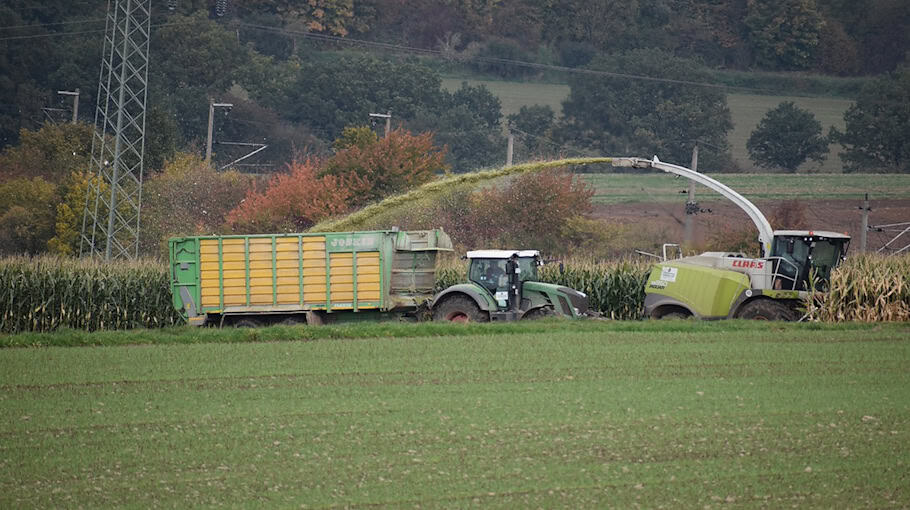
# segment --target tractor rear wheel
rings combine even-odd
[[[487,322],[489,318],[470,297],[460,295],[449,297],[434,307],[433,316],[433,321],[445,321],[465,323],[470,322]]]
[[[743,305],[741,309],[735,314],[737,318],[749,319],[753,320],[792,321],[797,319],[795,312],[784,303],[776,300],[765,298],[751,300]]]

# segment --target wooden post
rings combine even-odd
[[[508,136],[507,152],[507,156],[506,165],[508,167],[512,166],[513,162],[514,135],[510,133]]]
[[[868,218],[871,209],[869,206],[868,193],[865,193],[864,199],[863,206],[860,208],[862,212],[862,216],[860,236],[860,252],[865,252],[867,244]]]

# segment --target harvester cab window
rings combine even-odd
[[[785,277],[781,282],[781,288],[791,288],[795,280],[797,289],[803,287],[808,274],[809,246],[802,237],[784,236],[777,236],[774,241],[774,245],[772,251],[772,256],[779,257],[785,261],[775,264],[775,271]]]
[[[831,270],[838,265],[842,256],[841,243],[827,240],[819,240],[811,243],[811,266],[816,272],[817,277],[824,281],[829,281]]]

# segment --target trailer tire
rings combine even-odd
[[[261,327],[262,323],[255,319],[247,318],[243,318],[232,322],[232,326],[236,328],[254,328]]]
[[[765,298],[759,298],[745,303],[736,314],[737,318],[756,320],[785,321],[793,321],[797,319],[796,314],[785,304],[776,300]]]
[[[489,318],[478,306],[472,299],[464,295],[455,295],[446,298],[444,301],[436,305],[433,310],[433,320],[465,323],[470,322],[487,322]]]

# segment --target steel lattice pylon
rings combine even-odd
[[[84,213],[80,246],[80,254],[107,259],[135,258],[138,254],[145,129],[150,17],[150,0],[108,0],[108,7],[102,64],[100,73],[91,162],[95,175],[89,182]]]

